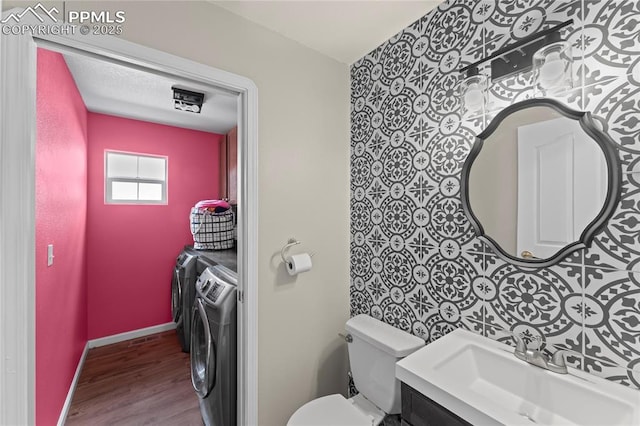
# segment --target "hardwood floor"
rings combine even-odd
[[[175,331],[169,331],[98,348],[91,349],[87,356],[65,425],[202,425],[197,396],[192,387],[190,379],[189,356],[181,351]]]

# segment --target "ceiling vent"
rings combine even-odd
[[[172,86],[174,103],[174,108],[178,110],[196,113],[200,113],[203,104],[204,98],[204,94],[183,89],[178,88],[174,86],[173,88]]]

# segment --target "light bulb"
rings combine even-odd
[[[554,87],[563,78],[565,70],[564,67],[564,62],[561,58],[559,52],[550,52],[546,58],[544,63],[540,69],[540,86],[547,89]]]
[[[471,83],[468,87],[464,95],[464,103],[467,110],[472,111],[476,111],[482,108],[484,98],[483,93],[478,83]]]

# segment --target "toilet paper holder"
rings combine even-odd
[[[289,265],[286,259],[286,252],[292,247],[296,245],[301,244],[302,243],[294,238],[289,238],[286,244],[282,247],[281,252],[281,256],[282,260],[285,265]],[[316,253],[309,253],[309,256],[313,258],[314,254]]]

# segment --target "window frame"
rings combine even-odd
[[[105,150],[104,159],[105,204],[116,205],[168,205],[168,156],[151,154],[113,150]],[[145,158],[160,159],[164,160],[165,177],[164,180],[158,179],[123,177],[112,177],[108,176],[108,172],[109,154],[126,155],[136,158],[137,166],[139,170],[139,158]],[[141,199],[129,200],[113,199],[112,186],[113,182],[134,183],[138,184],[143,183],[161,184],[162,200],[139,200]],[[139,184],[138,186],[138,198],[139,196]]]

